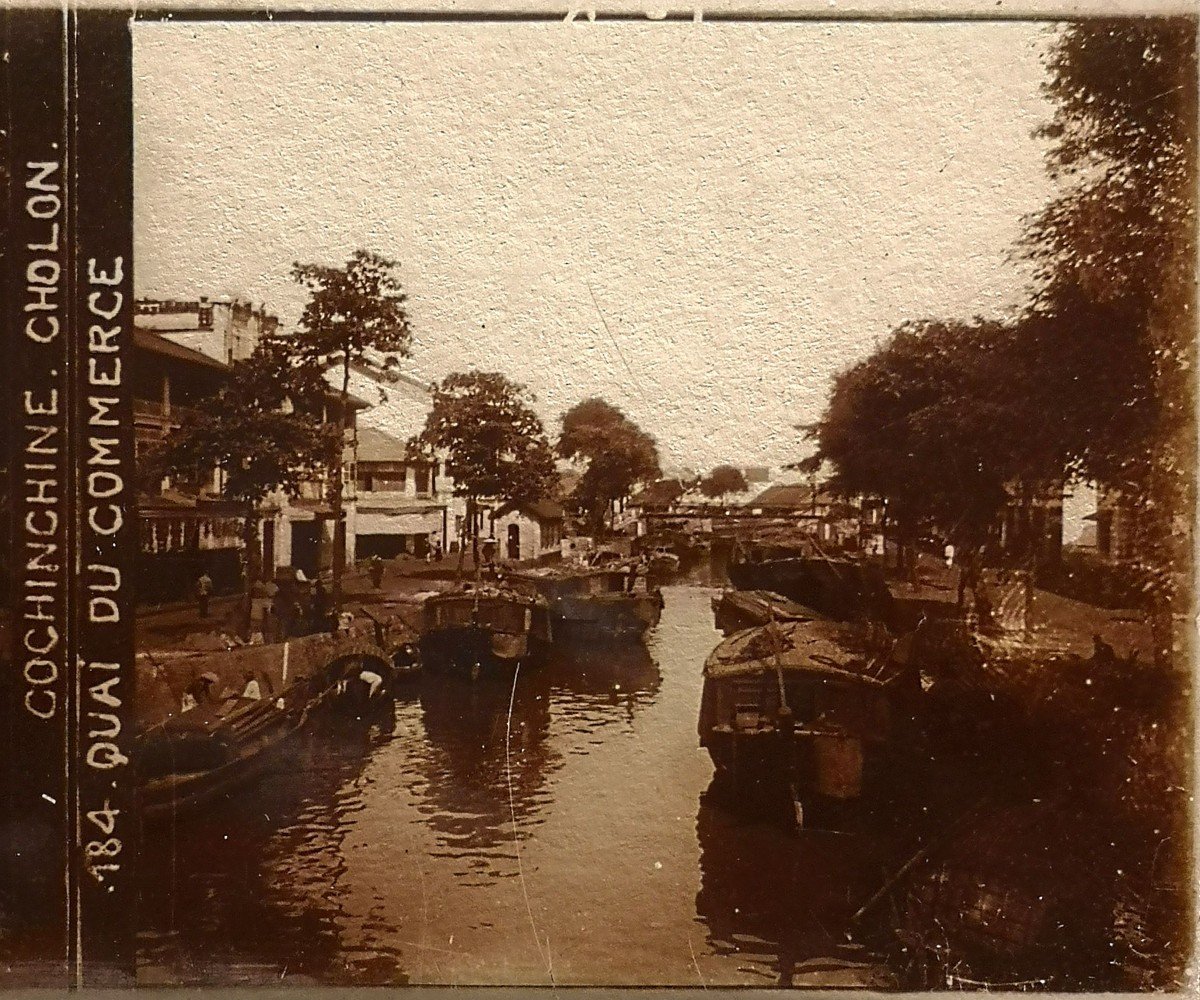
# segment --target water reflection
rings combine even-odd
[[[419,690],[425,745],[410,749],[409,762],[418,776],[412,787],[422,800],[418,807],[424,822],[439,833],[440,855],[464,860],[468,868],[455,873],[478,886],[519,875],[517,867],[496,862],[515,862],[514,836],[526,838],[553,802],[550,779],[563,765],[564,753],[587,752],[576,746],[559,746],[549,740],[551,711],[565,719],[572,735],[588,743],[604,729],[621,720],[631,724],[640,706],[649,703],[662,681],[658,668],[643,646],[556,648],[548,664],[519,670],[512,683],[484,680],[472,682],[456,676],[429,674]]]
[[[222,812],[190,819],[173,834],[151,834],[144,864],[142,963],[144,982],[227,983],[250,982],[517,984],[769,985],[794,974],[797,983],[836,950],[844,920],[879,874],[863,841],[818,834],[797,839],[773,824],[728,810],[708,785],[713,768],[695,740],[703,658],[719,638],[712,625],[709,589],[671,587],[660,623],[643,646],[559,648],[544,666],[519,671],[515,684],[427,674],[405,691],[385,723],[347,727],[344,718],[296,742],[281,768]]]
[[[252,789],[210,811],[146,830],[139,868],[139,982],[148,985],[163,983],[252,984],[272,982],[286,975],[291,982],[323,981],[335,967],[347,981],[360,981],[360,970],[342,954],[337,887],[342,871],[340,813],[355,808],[354,778],[370,751],[388,738],[385,730],[352,729],[333,740],[319,732],[292,739],[283,750],[274,770]],[[384,969],[376,969],[365,981],[400,982],[405,978],[394,960]],[[282,855],[296,859],[286,880],[277,879],[265,860]]]
[[[418,808],[422,821],[439,834],[437,855],[462,859],[467,867],[454,873],[475,885],[486,886],[497,878],[516,877],[516,866],[497,864],[516,860],[513,848],[514,828],[521,837],[540,821],[539,812],[548,803],[547,776],[561,764],[561,755],[546,742],[549,728],[549,680],[541,671],[520,670],[512,687],[498,682],[470,682],[457,677],[432,675],[423,680],[420,701],[425,744],[410,751],[407,761],[417,776],[411,790],[418,796]]]
[[[736,956],[765,980],[773,978],[786,986],[797,971],[812,970],[816,962],[828,968],[842,967],[846,960],[835,957],[844,949],[846,921],[873,889],[872,873],[877,870],[876,847],[863,836],[816,830],[793,831],[768,811],[752,815],[735,808],[716,781],[701,796],[696,826],[700,855],[701,884],[696,897],[696,913],[708,930],[708,942],[716,954]]]

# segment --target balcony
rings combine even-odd
[[[191,408],[173,404],[168,408],[162,401],[135,398],[133,402],[133,409],[135,422],[145,424],[154,424],[164,428],[177,426],[184,417],[193,412]]]

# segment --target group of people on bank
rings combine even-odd
[[[252,585],[249,601],[249,636],[252,644],[279,642],[319,632],[334,632],[339,625],[330,594],[321,580],[310,581],[301,570],[289,570],[278,574],[274,580],[258,581]],[[195,590],[198,614],[201,619],[209,618],[213,581],[206,572],[197,579]]]

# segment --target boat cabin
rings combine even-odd
[[[744,733],[776,730],[780,711],[786,705],[797,729],[824,730],[856,736],[866,742],[885,742],[890,736],[889,679],[875,672],[867,655],[847,646],[851,634],[833,623],[817,619],[783,625],[770,625],[737,633],[715,649],[705,666],[705,689],[701,737],[714,727]]]
[[[494,632],[513,634],[527,634],[534,624],[536,601],[530,597],[510,590],[501,591],[491,588],[436,594],[425,601],[424,608],[424,632],[463,628],[482,628]]]

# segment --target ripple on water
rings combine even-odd
[[[877,875],[861,845],[832,838],[799,840],[768,824],[739,819],[707,791],[712,769],[695,742],[701,663],[716,641],[706,589],[668,588],[662,623],[643,648],[560,650],[542,670],[522,670],[514,686],[425,675],[397,705],[394,718],[353,733],[322,732],[301,739],[283,768],[226,811],[180,829],[172,859],[148,844],[139,953],[157,982],[279,981],[357,984],[545,981],[547,936],[558,983],[764,985],[833,951],[861,884]]]

